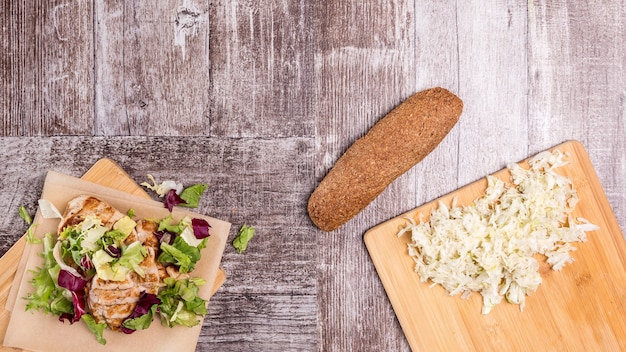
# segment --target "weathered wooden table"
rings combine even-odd
[[[80,176],[102,156],[114,159],[139,183],[150,173],[161,179],[175,179],[187,184],[207,181],[210,186],[197,211],[232,222],[231,240],[242,223],[253,224],[258,232],[244,255],[227,246],[222,264],[229,278],[213,298],[197,349],[201,351],[407,351],[408,345],[363,243],[363,233],[375,225],[535,153],[574,138],[584,143],[623,231],[626,227],[626,8],[622,2],[512,1],[196,1],[4,1],[0,13],[0,204],[7,214],[0,219],[0,254],[4,253],[26,229],[16,210],[23,204],[34,212],[47,169]],[[459,95],[466,105],[459,123],[431,155],[396,181],[361,214],[336,232],[323,233],[312,225],[305,210],[308,196],[344,150],[387,112],[412,93],[433,86],[444,86]]]

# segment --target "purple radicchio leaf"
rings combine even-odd
[[[186,203],[176,192],[174,189],[170,189],[166,195],[164,201],[164,205],[171,213],[172,211],[174,206],[179,204]]]
[[[59,286],[68,289],[72,296],[72,300],[74,311],[74,315],[68,314],[62,314],[58,319],[63,322],[66,319],[72,324],[80,319],[85,312],[84,289],[87,282],[84,278],[78,277],[63,269],[59,271],[58,282]]]
[[[85,286],[87,282],[84,278],[78,277],[74,275],[68,271],[61,269],[59,273],[58,280],[58,284],[62,287],[67,289],[71,291],[77,291],[82,290]]]
[[[114,258],[120,258],[122,253],[120,248],[117,247],[113,245],[108,245],[108,246],[104,248],[105,252]]]
[[[154,294],[146,293],[145,291],[140,294],[139,300],[131,313],[125,320],[132,319],[136,318],[148,313],[153,305],[161,303],[161,300]],[[126,327],[122,325],[121,330],[126,334],[132,334],[135,330]]]
[[[155,231],[154,234],[157,238],[159,241],[159,243],[166,243],[170,245],[173,245],[174,240],[177,235],[178,234],[168,231]]]
[[[85,303],[84,299],[83,294],[76,291],[70,291],[72,296],[72,300],[74,309],[74,315],[66,313],[62,314],[59,318],[59,321],[64,322],[66,318],[71,324],[72,324],[80,320],[82,315],[86,313],[85,307]]]
[[[86,271],[88,271],[94,268],[93,264],[89,257],[86,255],[81,258],[80,265]]]
[[[209,228],[211,227],[207,221],[203,219],[193,218],[192,221],[192,226],[194,234],[197,239],[203,239],[211,235],[209,233]]]

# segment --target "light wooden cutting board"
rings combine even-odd
[[[587,242],[575,243],[574,262],[565,266],[561,271],[552,271],[544,262],[539,269],[543,280],[537,291],[527,298],[525,310],[521,313],[518,306],[503,301],[487,315],[481,315],[482,298],[477,292],[465,300],[457,296],[449,296],[441,286],[430,287],[430,283],[420,283],[418,274],[414,272],[414,263],[407,251],[410,235],[397,236],[398,229],[406,223],[406,217],[422,213],[427,221],[431,209],[437,205],[438,199],[375,227],[364,234],[364,240],[377,271],[411,348],[418,351],[626,351],[626,242],[584,147],[579,142],[571,141],[555,147],[570,156],[571,164],[556,170],[572,179],[580,200],[573,215],[583,217],[600,226],[600,230],[589,232]],[[484,178],[439,199],[449,205],[453,197],[457,197],[459,205],[469,204],[487,189]],[[506,169],[494,174],[508,181],[510,175]]]
[[[88,181],[96,183],[132,194],[150,199],[150,195],[145,192],[119,165],[109,158],[104,158],[97,161],[81,178]],[[7,300],[16,270],[21,258],[26,242],[25,238],[21,237],[0,259],[0,341],[3,341],[9,321],[11,312],[4,307]],[[218,269],[217,276],[211,294],[214,294],[222,285],[225,281],[226,275],[222,269]],[[16,349],[0,346],[0,351],[20,351]]]

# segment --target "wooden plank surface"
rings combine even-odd
[[[92,10],[91,1],[20,1],[4,0],[0,14],[1,31],[0,50],[0,113],[2,121],[0,132],[3,136],[13,136],[90,134],[94,123],[93,104],[93,45]]]
[[[413,350],[442,351],[494,351],[498,350],[517,351],[575,350],[582,345],[588,350],[602,351],[623,350],[626,346],[626,320],[620,312],[624,308],[626,292],[626,243],[584,147],[578,141],[569,141],[554,148],[566,154],[569,164],[555,171],[571,179],[580,200],[573,214],[574,218],[582,217],[599,226],[599,230],[587,233],[587,241],[573,244],[576,250],[571,253],[575,262],[566,265],[558,272],[552,271],[542,258],[538,260],[543,281],[537,290],[528,296],[523,311],[516,305],[503,302],[495,306],[487,316],[481,313],[482,297],[475,292],[469,299],[461,299],[459,294],[451,298],[440,285],[432,287],[430,282],[424,284],[414,270],[415,262],[408,254],[407,244],[411,243],[410,233],[398,238],[397,233],[407,222],[407,218],[418,219],[421,213],[427,222],[431,209],[437,208],[439,200],[448,206],[455,197],[459,206],[468,205],[483,194],[486,187],[485,179],[480,180],[375,227],[365,234],[365,242],[409,342]],[[510,172],[502,170],[494,175],[509,183]]]
[[[112,157],[139,183],[149,173],[190,183],[210,181],[210,188],[200,210],[232,222],[235,229],[244,223],[257,225],[258,236],[243,256],[228,247],[223,260],[229,279],[214,298],[210,322],[205,323],[198,350],[383,350],[406,351],[410,349],[361,238],[369,228],[537,152],[572,138],[583,142],[622,230],[626,228],[626,91],[626,7],[622,1],[612,0],[590,4],[560,0],[504,1],[351,1],[317,2],[169,0],[151,4],[130,0],[118,2],[3,0],[0,9],[0,136],[0,203],[10,214],[0,220],[0,253],[5,253],[25,229],[16,207],[23,204],[33,212],[46,169],[52,169],[79,176],[101,157]],[[459,123],[433,153],[395,182],[364,211],[342,229],[324,235],[311,224],[306,213],[306,198],[343,151],[388,111],[412,93],[433,86],[446,87],[461,97],[466,107]]]
[[[209,133],[209,93],[211,84],[209,66],[209,30],[208,1],[200,2],[168,0],[148,3],[142,1],[94,2],[95,67],[96,81],[95,88],[95,110],[94,133],[98,135],[204,135]]]
[[[312,44],[313,30],[312,3],[305,1],[298,2],[288,1],[261,0],[257,1],[216,1],[211,3],[210,22],[210,48],[209,57],[211,64],[210,105],[210,133],[217,136],[275,138],[295,136],[313,136],[315,127],[314,94],[313,68],[314,56]]]
[[[315,65],[317,112],[316,127],[316,143],[315,176],[319,181],[345,150],[397,104],[420,88],[415,86],[414,79],[417,69],[414,57],[415,50],[414,15],[411,1],[386,1],[361,2],[343,0],[329,2],[315,2],[314,8],[316,40],[316,60]],[[352,221],[330,234],[315,230],[312,235],[317,236],[319,324],[322,337],[336,336],[336,338],[322,338],[318,346],[319,351],[361,351],[398,351],[406,344],[398,328],[387,324],[362,324],[366,321],[390,322],[396,319],[387,302],[377,299],[383,292],[378,282],[361,278],[371,277],[373,267],[361,240],[365,228],[390,217],[399,209],[409,210],[412,206],[415,189],[411,170],[394,184],[366,210]]]
[[[554,145],[557,140],[573,139],[580,140],[586,147],[611,204],[616,213],[622,229],[626,229],[626,178],[622,176],[626,171],[626,92],[624,88],[626,80],[626,32],[624,24],[626,20],[626,7],[618,2],[608,2],[600,6],[584,3],[573,3],[565,1],[549,2],[529,2],[529,51],[529,152],[534,153]]]

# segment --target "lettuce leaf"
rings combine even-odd
[[[145,187],[155,192],[161,197],[163,197],[171,190],[178,194],[183,190],[183,185],[172,180],[167,180],[160,183],[157,183],[154,177],[150,174],[146,175],[152,183],[152,185],[147,182],[142,182],[140,185]]]
[[[136,305],[132,313],[122,322],[122,331],[127,334],[133,333],[134,331],[146,329],[151,325],[158,306],[161,302],[157,296],[153,294],[142,292]]]
[[[203,239],[198,246],[189,245],[182,237],[178,236],[175,239],[172,245],[164,242],[160,244],[161,253],[158,258],[158,261],[162,263],[169,263],[178,266],[180,273],[187,273],[193,270],[196,264],[201,258],[200,250],[206,247],[207,238]]]
[[[137,241],[130,244],[128,247],[122,248],[121,255],[118,259],[112,256],[103,249],[99,250],[93,254],[92,261],[96,271],[99,277],[104,280],[119,281],[123,281],[128,273],[133,270],[142,277],[144,276],[144,272],[139,264],[141,263],[147,254],[145,247],[139,242]]]
[[[237,237],[233,240],[232,244],[239,254],[243,253],[247,248],[248,242],[253,238],[255,231],[254,227],[244,224],[239,231]]]
[[[154,318],[154,314],[156,313],[158,307],[159,306],[155,304],[150,307],[146,314],[141,315],[134,318],[130,318],[123,321],[122,331],[127,334],[130,334],[138,330],[143,330],[149,328]]]
[[[197,208],[199,203],[200,198],[208,186],[207,184],[198,184],[185,188],[179,195],[174,189],[170,189],[165,196],[164,204],[167,209],[171,212],[174,206],[179,205],[177,206],[192,208]]]
[[[180,198],[185,202],[178,205],[183,207],[196,208],[198,207],[199,201],[202,195],[208,186],[208,184],[198,184],[185,188],[180,194]]]
[[[88,314],[82,314],[81,319],[87,326],[90,331],[95,335],[97,340],[99,344],[106,345],[106,339],[104,339],[103,334],[107,326],[106,323],[96,323],[92,315]]]
[[[117,266],[122,266],[133,270],[142,277],[146,276],[145,275],[143,268],[139,265],[144,259],[147,255],[146,249],[140,241],[135,241],[129,245],[129,246],[122,250],[121,256],[116,263],[112,264],[114,268]]]
[[[38,244],[42,242],[42,240],[36,237],[34,230],[38,225],[39,224],[32,223],[28,228],[25,234],[25,238],[27,243],[32,244]]]
[[[19,210],[19,215],[28,225],[32,224],[32,218],[29,213],[25,206],[21,205],[18,210]]]
[[[186,226],[187,226],[185,222],[185,218],[184,218],[179,221],[175,223],[171,222],[173,221],[173,217],[170,213],[170,215],[164,218],[159,222],[158,231],[165,231],[169,232],[180,235]]]
[[[24,298],[29,302],[26,305],[26,310],[36,310],[41,311],[59,316],[63,314],[73,314],[73,304],[63,294],[64,289],[58,286],[57,279],[60,269],[52,253],[55,243],[55,239],[53,233],[47,233],[42,240],[43,246],[43,250],[40,254],[44,259],[44,265],[32,271],[33,277],[30,282],[35,290]]]
[[[190,327],[200,323],[200,318],[207,313],[207,301],[198,296],[199,287],[205,284],[205,280],[198,278],[192,278],[177,280],[170,278],[165,278],[164,282],[167,286],[157,295],[161,302],[158,311],[161,316],[161,321],[163,325],[171,327],[178,325]]]

